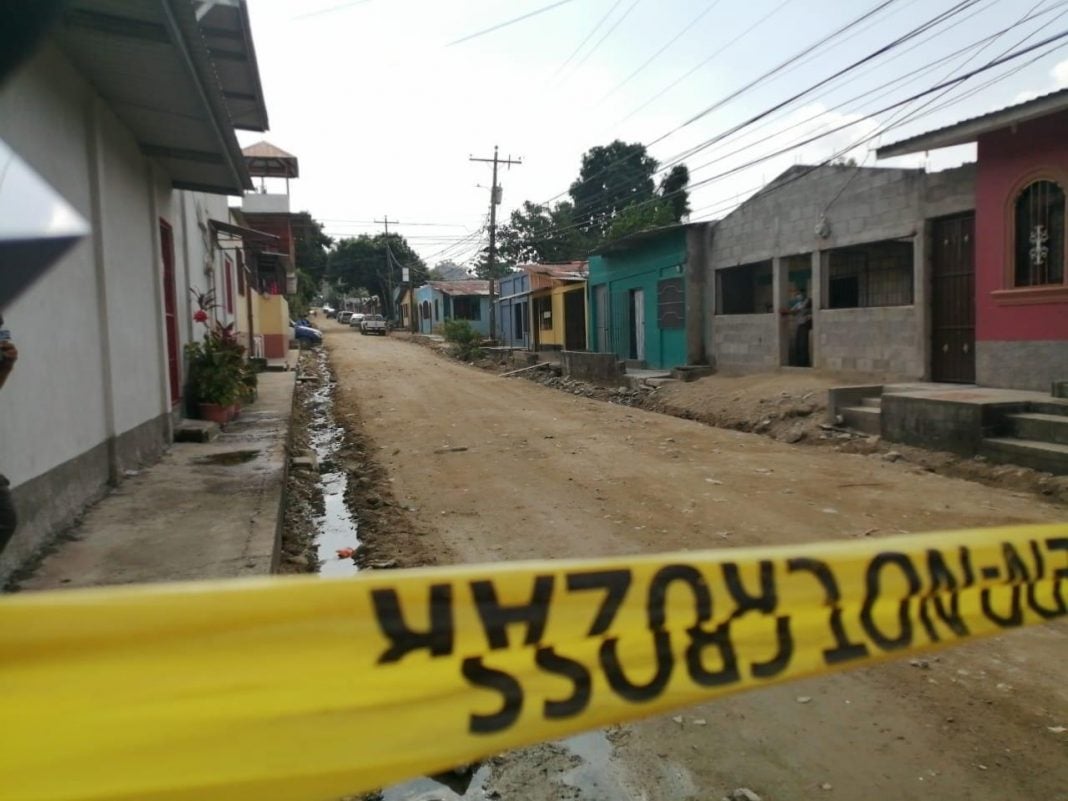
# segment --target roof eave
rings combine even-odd
[[[269,128],[268,115],[265,98],[262,87],[251,28],[250,18],[245,0],[240,0],[239,9],[243,35],[251,71],[253,77],[258,109],[260,116],[255,127],[251,125],[235,125],[234,127],[249,131],[266,132]]]
[[[234,186],[222,187],[228,194],[239,194],[244,190],[252,190],[254,186],[244,161],[234,128],[211,63],[209,52],[201,34],[193,6],[188,0],[162,0],[167,25],[171,28],[185,63],[196,79],[197,89],[209,114],[213,128],[222,147],[223,155],[234,181]]]
[[[1052,114],[1068,110],[1068,90],[1035,99],[1031,101],[915,136],[877,149],[876,158],[889,158],[976,142],[980,136],[1034,120]]]

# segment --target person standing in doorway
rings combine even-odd
[[[8,480],[0,473],[0,553],[4,550],[14,533],[17,521],[14,504]],[[18,351],[11,339],[9,333],[4,327],[2,315],[0,318],[0,390],[10,375],[18,358]]]
[[[790,314],[792,318],[794,333],[793,340],[791,344],[791,366],[811,367],[810,336],[812,329],[812,305],[804,286],[795,285],[792,290],[791,302],[789,308],[783,312]]]

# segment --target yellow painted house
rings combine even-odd
[[[521,265],[520,269],[528,273],[530,290],[530,329],[535,350],[587,350],[587,300],[586,296],[587,263],[582,261],[575,262]]]

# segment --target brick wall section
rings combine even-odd
[[[776,369],[779,365],[777,345],[777,331],[780,317],[776,314],[754,314],[750,315],[715,315],[712,349],[716,356],[716,367],[727,371],[752,372]]]
[[[877,374],[889,378],[916,378],[924,375],[922,331],[919,313],[914,306],[858,309],[824,310],[819,313],[819,327],[816,336],[816,367],[829,370]]]

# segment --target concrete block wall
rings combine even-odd
[[[816,312],[814,325],[815,339],[815,367],[828,370],[878,374],[886,377],[915,380],[924,376],[924,346],[920,314],[914,306],[853,309],[823,310]]]
[[[718,369],[743,372],[754,372],[776,369],[779,365],[778,337],[779,314],[753,314],[749,315],[716,315],[714,321],[712,347]]]
[[[978,341],[976,345],[976,367],[977,383],[986,386],[1049,392],[1053,383],[1068,379],[1068,341]]]
[[[716,309],[716,271],[767,259],[776,259],[776,303],[786,302],[786,279],[778,266],[791,256],[811,256],[812,264],[811,296],[815,313],[814,354],[816,367],[915,378],[926,377],[930,324],[927,294],[927,219],[959,213],[974,208],[975,165],[931,174],[918,170],[824,166],[806,173],[810,168],[799,166],[790,169],[717,224],[708,256],[705,308]],[[892,239],[914,243],[913,303],[908,306],[826,310],[828,281],[827,250]],[[705,336],[710,346],[709,360],[719,365],[754,370],[780,365],[787,346],[782,333],[773,329],[758,342],[740,343],[737,323],[712,313],[706,315]]]

